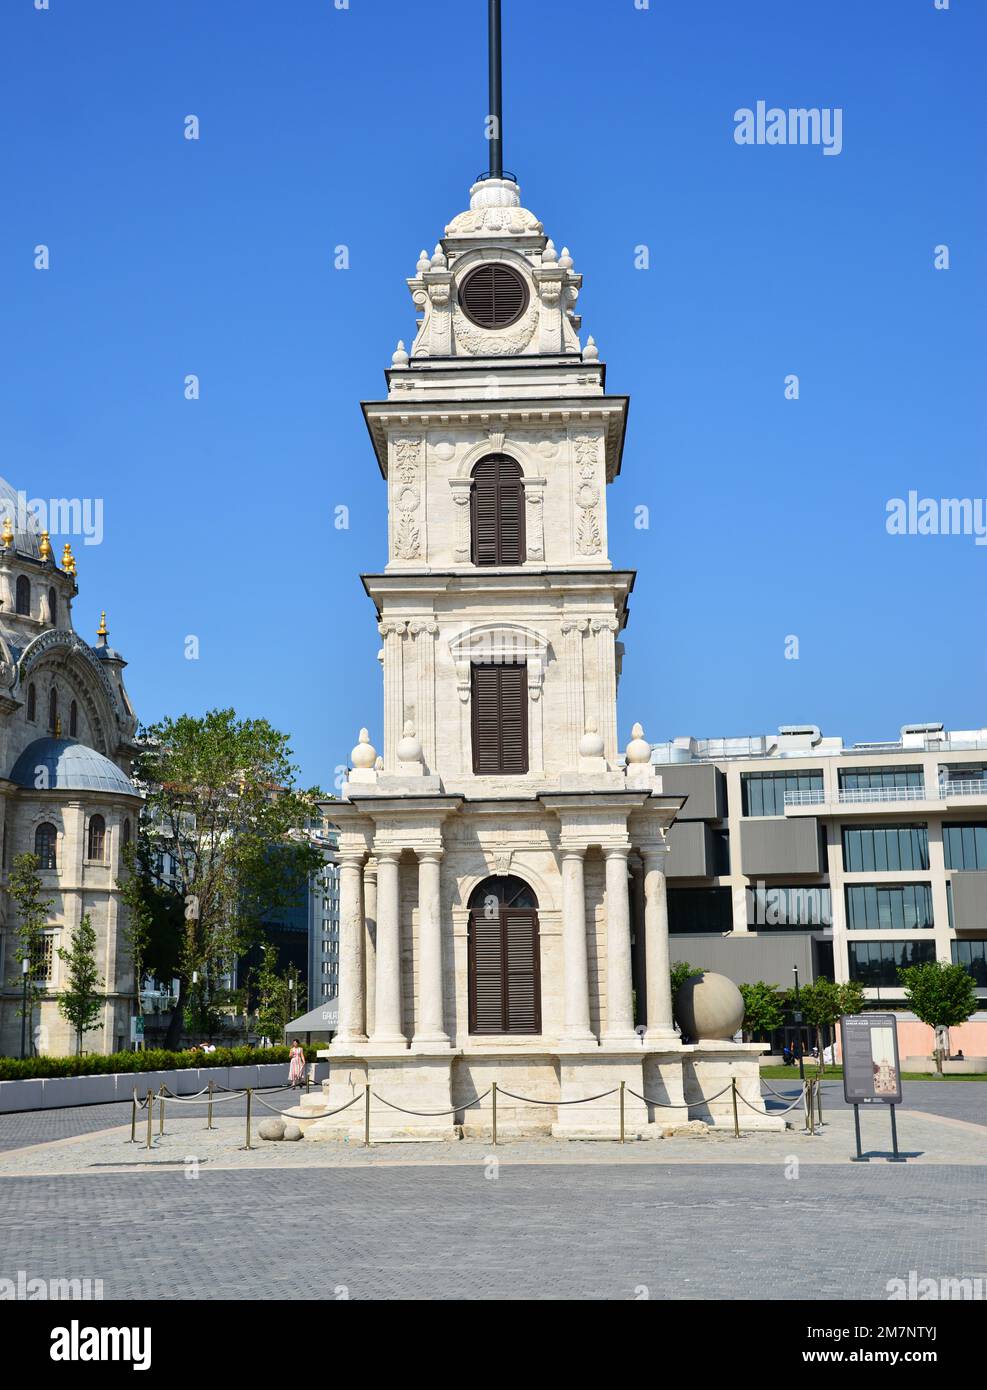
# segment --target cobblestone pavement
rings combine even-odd
[[[511,1300],[677,1298],[886,1299],[891,1279],[987,1276],[983,1231],[987,1217],[987,1167],[817,1165],[790,1179],[778,1165],[620,1164],[604,1161],[571,1166],[502,1165],[495,1180],[484,1166],[298,1169],[287,1184],[276,1170],[203,1172],[196,1182],[162,1170],[135,1175],[3,1179],[1,1276],[101,1278],[106,1298],[144,1299],[297,1298]]]

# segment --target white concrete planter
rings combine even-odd
[[[207,1088],[210,1080],[217,1086],[233,1090],[287,1085],[289,1064],[284,1063],[231,1067],[214,1067],[127,1073],[110,1073],[99,1075],[0,1082],[0,1114],[14,1112],[131,1100],[135,1089],[139,1099],[144,1099],[149,1089],[157,1095],[162,1084],[176,1096],[193,1095]],[[320,1062],[315,1065],[315,1081],[319,1082],[328,1075],[328,1064]]]

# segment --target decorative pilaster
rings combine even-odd
[[[340,882],[339,984],[338,993],[338,1031],[332,1043],[333,1050],[344,1051],[355,1044],[366,1043],[365,1017],[364,944],[364,925],[362,907],[362,852],[340,851]]]
[[[589,625],[588,619],[563,618],[561,627],[564,639],[566,704],[567,708],[566,755],[569,765],[574,767],[578,752],[578,744],[585,727],[585,702],[583,648],[583,636]]]
[[[607,1018],[603,1042],[625,1044],[635,1040],[633,1013],[630,906],[628,884],[628,847],[605,847],[606,871],[607,968]]]
[[[468,478],[456,478],[450,480],[455,510],[455,530],[454,553],[456,564],[467,565],[471,560],[471,529],[470,507],[472,480]]]
[[[592,620],[592,629],[597,638],[597,650],[599,729],[604,741],[604,755],[611,767],[616,761],[618,747],[617,736],[615,648],[615,635],[619,626],[616,618],[600,618]]]
[[[403,637],[406,630],[406,623],[389,621],[378,623],[378,630],[383,638],[384,714],[384,753],[385,767],[388,772],[394,772],[397,745],[402,735],[404,711]]]
[[[544,494],[546,479],[538,476],[525,476],[524,483],[526,558],[530,561],[541,562],[545,561],[544,518]]]
[[[666,879],[664,864],[667,848],[648,845],[640,850],[644,866],[644,876],[646,956],[647,1026],[646,1041],[664,1042],[678,1040],[673,1025],[670,973]]]
[[[436,761],[435,693],[435,641],[439,626],[432,618],[412,619],[407,627],[415,642],[417,681],[416,721],[418,737],[421,743],[426,771],[432,771]]]
[[[449,1046],[449,1039],[444,1027],[440,883],[442,850],[437,848],[418,851],[419,871],[418,944],[418,974],[419,992],[416,1029],[412,1043],[413,1050]]]
[[[391,502],[389,510],[392,521],[391,556],[392,560],[422,563],[427,551],[423,502],[424,486],[423,478],[424,442],[420,435],[394,440],[390,472]]]
[[[587,943],[584,874],[585,847],[562,847],[562,923],[564,991],[564,1040],[568,1043],[586,1044],[596,1042],[590,1027],[588,951]]]
[[[378,866],[377,921],[377,948],[374,1033],[371,1040],[374,1044],[403,1049],[408,1044],[402,1030],[402,992],[399,901],[399,867],[400,851],[392,847],[374,848]]]

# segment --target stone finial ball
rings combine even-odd
[[[377,757],[376,751],[370,741],[367,728],[361,728],[358,743],[351,752],[351,766],[356,769],[368,769],[373,768]]]
[[[700,1040],[730,1040],[741,1027],[745,1010],[744,1001],[738,988],[729,978],[717,973],[705,972],[700,976],[690,977],[682,984],[675,997],[675,1014],[684,1032],[692,1038]]]
[[[645,764],[651,761],[652,751],[650,743],[645,739],[643,728],[640,723],[635,723],[632,729],[632,737],[626,746],[625,759],[627,764]]]
[[[285,1135],[286,1125],[284,1120],[273,1116],[263,1119],[258,1128],[259,1137],[264,1140],[282,1140]]]

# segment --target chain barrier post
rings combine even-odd
[[[130,1143],[136,1143],[137,1112],[138,1108],[136,1087],[133,1091],[132,1108],[132,1114]]]
[[[246,1090],[246,1142],[245,1147],[248,1151],[252,1149],[251,1136],[252,1096],[252,1088],[248,1087]]]
[[[497,1143],[497,1083],[494,1081],[491,1088],[492,1102],[492,1142],[495,1147]]]
[[[146,1150],[152,1149],[152,1123],[153,1103],[154,1095],[153,1090],[149,1088],[147,1094],[147,1119]]]
[[[159,1092],[159,1137],[164,1135],[165,1107],[165,1086],[162,1082]]]
[[[813,1090],[814,1086],[814,1080],[810,1079],[806,1083],[807,1093],[808,1127],[810,1136],[815,1136],[815,1103]]]
[[[208,1084],[208,1089],[207,1130],[211,1130],[215,1128],[213,1124],[213,1091],[214,1083],[211,1078]]]
[[[365,1113],[364,1136],[364,1146],[368,1148],[371,1144],[370,1136],[371,1116],[371,1087],[368,1080],[365,1087]]]
[[[823,1126],[822,1090],[823,1090],[822,1079],[818,1078],[816,1082],[817,1120],[819,1126]]]
[[[621,1080],[619,1086],[619,1113],[620,1143],[625,1143],[625,1081]]]
[[[737,1099],[736,1077],[731,1077],[731,1092],[733,1116],[735,1138],[740,1139],[739,1119]]]

